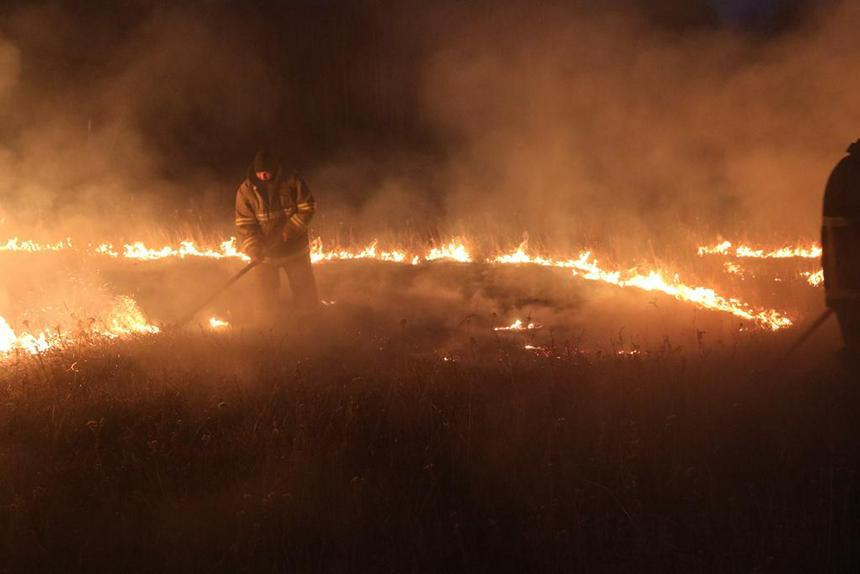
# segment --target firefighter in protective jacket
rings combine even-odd
[[[239,239],[239,247],[248,256],[261,262],[255,272],[264,306],[276,304],[280,285],[279,272],[282,267],[286,272],[295,301],[305,306],[315,306],[319,302],[309,254],[308,225],[315,212],[315,201],[305,181],[296,173],[286,174],[280,164],[270,152],[264,150],[257,153],[245,179],[237,190],[235,208],[235,223]]]
[[[822,261],[827,305],[836,312],[847,351],[860,351],[860,139],[849,146],[846,156],[835,167],[827,183],[824,197],[822,235]]]

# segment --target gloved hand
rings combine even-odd
[[[288,242],[300,236],[304,232],[298,228],[294,224],[289,223],[284,226],[282,233],[282,239],[284,242]]]
[[[252,245],[246,249],[246,255],[250,257],[252,261],[258,262],[264,259],[266,255],[266,251],[265,247],[261,241]]]

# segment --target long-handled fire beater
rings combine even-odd
[[[219,297],[223,293],[250,271],[261,263],[263,260],[256,259],[251,261],[215,291],[200,304],[184,316],[181,320],[174,324],[174,327],[181,327],[187,323]]]

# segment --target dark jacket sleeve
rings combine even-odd
[[[314,197],[303,178],[295,174],[289,185],[294,186],[294,190],[296,201],[296,211],[290,218],[289,223],[302,231],[306,231],[311,220],[315,214],[316,204]]]
[[[235,222],[238,238],[238,243],[239,249],[247,255],[253,257],[263,256],[264,244],[262,230],[253,207],[246,193],[243,184],[237,191],[235,207]]]

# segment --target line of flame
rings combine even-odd
[[[521,331],[536,330],[542,328],[542,326],[533,322],[526,324],[520,319],[516,319],[511,325],[499,327],[495,327],[494,330],[498,332],[503,331]]]
[[[822,287],[824,282],[824,273],[822,268],[816,271],[808,271],[798,272],[797,276],[812,287]],[[726,261],[723,265],[724,271],[730,275],[734,275],[742,279],[749,277],[755,277],[758,275],[754,272],[749,274],[741,265],[734,261]],[[781,282],[785,279],[779,276],[775,276],[772,281]]]
[[[463,241],[454,240],[438,247],[433,247],[423,255],[409,254],[406,250],[396,249],[388,251],[378,250],[376,240],[360,250],[337,249],[325,252],[318,237],[311,243],[311,256],[314,261],[369,259],[416,264],[423,261],[448,260],[463,262],[472,262],[471,256]],[[121,252],[115,250],[112,244],[104,243],[93,248],[96,254],[142,260],[155,260],[173,257],[204,257],[217,259],[230,258],[248,259],[237,249],[235,237],[220,243],[219,248],[201,248],[191,241],[181,241],[178,247],[170,246],[151,248],[141,241],[125,244]],[[819,258],[823,251],[817,243],[800,246],[786,246],[769,249],[742,244],[736,245],[726,240],[709,246],[698,246],[697,255],[721,255],[740,258],[778,259],[797,258]],[[19,251],[28,252],[57,251],[74,248],[69,238],[59,242],[46,244],[14,237],[0,244],[0,251]]]
[[[589,251],[580,252],[578,259],[561,260],[529,255],[522,245],[511,253],[495,257],[491,262],[503,264],[530,264],[569,269],[577,276],[621,287],[632,287],[647,291],[659,291],[679,300],[691,303],[703,308],[729,313],[740,318],[751,321],[763,327],[776,331],[793,325],[793,320],[783,313],[772,309],[756,309],[736,298],[719,295],[714,289],[688,285],[682,282],[676,273],[670,279],[666,279],[660,270],[652,270],[642,273],[636,269],[627,271],[609,271],[602,269]]]
[[[0,243],[0,251],[16,251],[31,252],[54,251],[58,251],[71,248],[71,242],[70,238],[66,238],[66,240],[57,242],[52,244],[43,244],[30,240],[20,240],[17,236],[9,239],[4,243]]]
[[[742,244],[736,245],[726,240],[710,246],[699,246],[697,252],[699,256],[712,255],[722,255],[740,258],[776,259],[799,258],[820,258],[822,254],[821,246],[815,243],[803,246],[785,246],[773,249],[758,248]]]
[[[488,262],[498,264],[525,264],[565,268],[570,269],[575,275],[621,287],[631,287],[647,291],[660,291],[677,299],[708,309],[725,312],[774,330],[792,326],[792,320],[784,314],[775,310],[758,310],[736,298],[719,295],[713,289],[688,285],[682,282],[677,274],[672,274],[668,280],[660,270],[651,270],[641,274],[638,270],[610,271],[601,268],[589,251],[582,251],[576,259],[552,259],[528,255],[524,244],[513,252],[492,257]],[[320,239],[315,239],[311,245],[311,260],[315,263],[338,260],[358,260],[367,259],[414,265],[423,262],[446,260],[466,263],[474,261],[463,240],[455,240],[431,249],[423,255],[410,254],[402,249],[387,251],[378,250],[376,241],[358,250],[339,249],[326,251]],[[173,257],[177,258],[198,257],[217,259],[235,258],[248,260],[236,247],[235,237],[221,243],[219,249],[208,249],[200,248],[190,241],[181,242],[178,248],[169,246],[153,250],[140,241],[125,245],[121,255],[109,244],[103,244],[94,249],[96,253],[116,257],[148,261]],[[731,245],[726,246],[724,242],[716,252],[728,252]],[[15,242],[16,246],[30,243]],[[765,255],[777,257],[774,252]],[[72,246],[68,240],[65,245]]]

